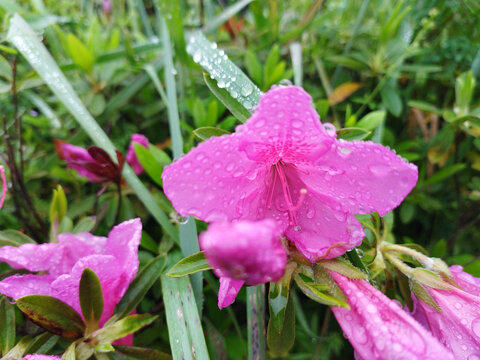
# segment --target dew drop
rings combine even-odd
[[[182,216],[179,214],[177,214],[177,220],[179,224],[186,224],[188,221],[188,217]]]
[[[202,55],[200,50],[198,50],[194,52],[193,58],[194,62],[199,63],[202,59]]]
[[[253,90],[253,87],[249,82],[242,87],[241,92],[242,96],[247,96],[251,94]]]
[[[299,120],[296,120],[292,122],[292,127],[296,128],[300,128],[304,125],[303,121]]]
[[[387,166],[382,164],[377,164],[379,165],[373,165],[369,166],[369,169],[372,174],[378,176],[382,176],[382,177],[386,176],[390,173],[391,169],[391,168]]]
[[[312,219],[315,215],[316,212],[314,208],[309,208],[307,211],[306,216],[307,218]]]
[[[236,91],[232,90],[230,93],[230,94],[235,100],[238,96],[238,93]]]

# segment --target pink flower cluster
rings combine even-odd
[[[165,193],[181,216],[193,215],[204,221],[214,223],[202,237],[200,243],[216,273],[221,279],[219,307],[227,306],[233,300],[243,282],[250,284],[257,283],[256,274],[266,275],[265,269],[272,268],[271,273],[263,280],[279,278],[278,265],[286,256],[279,239],[280,233],[311,262],[339,256],[362,242],[364,231],[354,215],[376,211],[382,215],[396,207],[411,190],[417,181],[417,168],[387,148],[376,143],[358,141],[352,142],[336,139],[336,129],[330,124],[322,124],[312,105],[310,96],[301,88],[293,86],[276,86],[263,95],[255,112],[246,123],[237,127],[235,133],[208,139],[165,169],[162,177]],[[226,256],[222,261],[210,254],[215,252]],[[266,229],[264,219],[274,221]],[[223,235],[219,236],[219,225],[215,223],[222,223]],[[267,246],[273,255],[265,257]],[[243,225],[245,230],[239,236],[238,231]],[[232,271],[232,266],[242,271]]]
[[[0,293],[13,298],[17,299],[23,296],[36,294],[52,296],[66,303],[81,314],[79,299],[79,282],[84,269],[88,268],[94,271],[99,278],[103,294],[104,309],[100,321],[100,325],[104,324],[113,314],[116,305],[124,295],[131,281],[135,278],[139,263],[137,253],[141,237],[142,227],[140,219],[133,219],[124,222],[114,227],[107,237],[101,237],[86,233],[70,234],[66,233],[58,235],[58,243],[38,244],[25,244],[18,247],[6,246],[0,248],[0,262],[5,262],[15,269],[24,269],[34,272],[41,272],[46,274],[13,275],[0,281]]]

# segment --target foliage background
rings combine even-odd
[[[246,6],[230,14],[224,1],[204,0],[158,1],[167,15],[169,6],[181,11],[180,21],[167,21],[175,49],[173,74],[176,80],[178,106],[185,152],[201,140],[192,133],[197,127],[214,126],[232,132],[238,122],[206,86],[201,69],[185,51],[183,35],[201,27],[263,91],[286,78],[301,84],[311,95],[323,121],[342,127],[362,127],[373,132],[369,138],[389,146],[419,167],[419,184],[399,208],[393,212],[394,225],[391,241],[420,244],[434,256],[445,258],[449,264],[462,264],[469,273],[480,276],[480,107],[476,80],[480,74],[479,5],[475,0],[406,0],[393,2],[377,0],[269,1],[239,1]],[[100,186],[89,183],[67,168],[55,152],[54,139],[58,138],[83,147],[93,145],[68,112],[21,56],[5,40],[10,16],[18,11],[38,33],[86,106],[119,150],[125,153],[132,133],[143,133],[162,151],[156,159],[160,167],[170,162],[171,150],[167,111],[168,99],[160,97],[153,80],[157,77],[164,86],[164,51],[156,21],[154,1],[112,0],[110,12],[101,1],[74,0],[52,1],[21,1],[9,0],[1,2],[0,99],[3,120],[2,137],[8,136],[18,164],[23,163],[23,179],[34,208],[21,196],[10,193],[0,215],[0,228],[22,230],[39,242],[48,242],[49,212],[53,189],[60,183],[67,195],[69,223],[61,224],[63,230],[70,231],[82,218],[94,216],[94,233],[106,234],[113,224],[118,197],[113,186],[97,197]],[[216,305],[217,280],[207,272],[204,285],[203,325],[212,358],[243,359],[246,355],[245,295],[243,291],[231,309],[219,311]],[[297,311],[297,340],[290,359],[346,358],[351,349],[326,309],[297,294],[294,298]],[[124,189],[120,220],[140,216],[145,227],[139,259],[143,265],[155,255],[175,248],[172,239],[164,233],[127,185]],[[169,345],[160,285],[153,287],[141,304],[139,311],[161,314],[154,324],[136,335],[136,344],[168,351]],[[180,221],[163,194],[158,174],[152,169],[153,178],[146,174],[141,177],[174,225]],[[6,141],[1,141],[0,154],[7,154]],[[5,264],[0,264],[0,273],[10,271]],[[214,20],[222,17],[229,22],[217,24]],[[301,52],[301,62],[291,62]],[[27,327],[19,333],[39,330]],[[21,134],[15,121],[21,119]],[[199,232],[206,226],[197,221]],[[19,312],[16,323],[23,324]]]

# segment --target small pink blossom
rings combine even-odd
[[[370,142],[337,140],[334,125],[321,123],[318,115],[312,106],[310,96],[301,88],[293,86],[278,86],[263,94],[256,111],[246,123],[237,127],[235,133],[211,138],[201,143],[187,154],[166,168],[163,173],[164,192],[181,216],[193,215],[206,222],[222,222],[238,220],[259,220],[270,218],[276,220],[287,238],[295,243],[298,250],[312,262],[322,258],[333,258],[360,244],[364,236],[364,231],[354,215],[377,211],[381,216],[396,207],[411,190],[417,181],[417,168],[384,146]]]
[[[5,262],[15,269],[26,269],[32,272],[47,272],[43,275],[30,274],[10,276],[0,282],[0,293],[13,298],[17,299],[23,296],[36,294],[52,296],[66,303],[81,313],[79,301],[79,282],[84,269],[89,268],[97,274],[102,287],[104,307],[100,322],[101,326],[112,316],[115,307],[125,293],[130,283],[136,275],[138,268],[138,261],[137,252],[141,237],[142,227],[140,219],[133,219],[124,222],[114,227],[107,237],[101,237],[86,233],[71,234],[65,233],[58,236],[58,243],[38,244],[25,244],[18,247],[6,246],[0,248],[0,262]]]
[[[138,175],[144,172],[144,169],[138,159],[135,153],[134,143],[137,143],[141,145],[146,148],[150,147],[149,146],[149,142],[147,138],[143,135],[139,134],[133,134],[131,138],[131,140],[126,157],[127,162],[131,165],[134,171],[134,172]]]
[[[2,208],[5,198],[7,190],[7,183],[6,181],[4,167],[0,165],[0,174],[2,185],[2,189],[0,197],[0,209]]]
[[[476,360],[480,359],[480,296],[480,279],[474,277],[464,272],[461,266],[452,266],[450,269],[455,280],[463,289],[463,290],[454,287],[450,290],[441,290],[428,287],[427,290],[440,308],[442,312],[441,313],[431,307],[420,300],[415,299],[415,317],[424,318],[427,326],[434,336],[450,350],[455,355],[455,359],[462,360]]]
[[[28,354],[23,357],[23,360],[61,360],[62,358],[58,356],[54,356],[38,354]]]
[[[351,279],[331,271],[330,274],[347,297],[350,309],[339,307],[332,307],[333,312],[345,335],[351,343],[355,350],[359,359],[367,360],[454,360],[453,355],[427,330],[414,319],[396,303],[372,286],[367,281],[360,279]]]
[[[55,139],[55,145],[59,158],[67,162],[68,166],[77,171],[80,175],[88,178],[92,183],[109,182],[120,183],[124,159],[123,155],[118,150],[116,153],[118,164],[114,163],[106,151],[96,146],[92,146],[87,149],[69,144],[61,140]]]
[[[279,280],[283,275],[286,262],[286,254],[280,239],[281,232],[274,220],[268,219],[259,222],[241,221],[233,223],[225,223],[211,224],[207,230],[201,234],[199,239],[200,247],[204,252],[208,262],[214,269],[215,274],[220,278],[219,307],[223,308],[231,304],[234,300],[243,283],[254,286],[262,283]]]

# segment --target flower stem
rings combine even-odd
[[[117,206],[114,222],[115,225],[118,224],[119,217],[121,209],[122,201],[121,183],[119,182],[116,183],[117,189],[118,201]]]
[[[397,252],[402,253],[408,255],[417,260],[424,266],[428,268],[430,268],[432,263],[432,259],[425,255],[411,248],[405,246],[394,244],[384,243],[381,247],[382,252]]]

